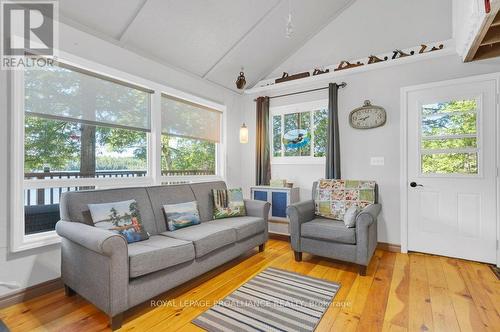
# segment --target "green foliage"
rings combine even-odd
[[[327,141],[328,114],[328,110],[324,109],[313,112],[314,130],[314,157],[325,157],[326,153]]]
[[[477,106],[475,100],[461,100],[444,103],[424,105],[422,112],[423,117],[422,122],[422,130],[423,136],[441,136],[471,134],[477,133],[477,114],[475,111]],[[424,154],[422,157],[422,173],[450,174],[477,174],[478,170],[478,166],[477,153],[469,153],[452,152],[448,153],[438,153]],[[477,140],[475,137],[457,138],[444,138],[434,139],[422,139],[421,145],[423,149],[430,150],[452,149],[477,148]]]
[[[162,170],[203,170],[215,174],[215,168],[216,144],[212,142],[194,139],[169,136],[167,135],[162,135]]]

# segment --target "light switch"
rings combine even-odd
[[[385,162],[385,158],[383,157],[371,157],[370,161],[370,165],[373,166],[384,166]]]

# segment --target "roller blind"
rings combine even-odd
[[[162,108],[162,133],[167,135],[204,140],[219,143],[221,134],[221,119],[222,113],[216,110],[167,95],[162,95],[161,110]]]
[[[30,116],[35,116],[59,120],[145,131],[150,132],[150,96],[153,91],[114,79],[66,65],[60,64],[57,66],[40,69],[27,69],[24,76],[25,84],[25,115]]]

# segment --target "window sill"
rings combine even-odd
[[[280,165],[323,165],[327,162],[325,157],[273,157],[275,158],[271,158],[271,164]]]
[[[27,250],[34,249],[54,244],[60,243],[61,239],[54,230],[47,232],[36,234],[26,235],[19,237],[20,241],[13,241],[11,244],[11,252],[19,252]],[[16,240],[16,237],[12,238]]]

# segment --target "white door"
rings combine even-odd
[[[407,92],[407,182],[408,250],[423,252],[492,263],[496,263],[496,133],[496,79],[478,79],[453,84],[439,85]]]

